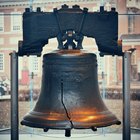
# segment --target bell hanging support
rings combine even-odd
[[[114,9],[109,12],[104,11],[103,9],[99,12],[88,12],[88,8],[81,9],[76,5],[71,8],[64,4],[60,10],[54,9],[53,13],[49,12],[44,13],[40,10],[35,13],[33,12],[29,12],[27,8],[23,18],[23,43],[19,50],[19,55],[41,55],[41,52],[44,45],[48,43],[49,38],[57,37],[58,43],[58,50],[54,51],[43,56],[43,70],[41,92],[38,100],[33,110],[28,113],[22,120],[21,124],[31,127],[40,128],[44,129],[44,131],[48,131],[50,129],[60,129],[65,130],[65,136],[68,137],[71,135],[71,129],[91,129],[96,132],[97,128],[109,126],[115,124],[120,124],[120,122],[113,113],[111,113],[105,105],[100,95],[99,91],[97,75],[97,62],[96,55],[80,49],[83,49],[82,43],[84,36],[91,37],[95,38],[99,50],[102,54],[117,55],[121,56],[123,54],[121,48],[117,46],[118,26],[118,13]],[[31,22],[34,28],[30,28]],[[35,20],[38,19],[38,22]],[[102,22],[104,25],[103,27]]]

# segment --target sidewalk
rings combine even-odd
[[[87,134],[73,134],[72,137],[68,138],[63,136],[65,135],[61,134],[56,134],[42,135],[38,136],[40,135],[23,134],[20,134],[19,139],[20,140],[69,140],[67,139],[76,140],[122,140],[122,135],[120,134],[107,134],[103,135]],[[0,140],[10,140],[10,135],[1,134],[0,136]],[[140,134],[132,134],[131,136],[131,140],[140,140]]]

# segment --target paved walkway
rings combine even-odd
[[[73,134],[72,137],[68,138],[64,137],[65,136],[61,134],[57,134],[55,135],[56,134],[43,135],[37,136],[39,135],[32,135],[20,134],[19,140],[70,140],[68,139],[73,140],[122,140],[122,135],[120,134],[110,134],[102,135],[86,134]],[[0,136],[0,140],[10,140],[10,135],[1,134]],[[131,140],[140,140],[140,134],[134,134],[131,136]]]

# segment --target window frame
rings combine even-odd
[[[11,30],[12,32],[21,32],[22,31],[22,15],[20,15],[22,13],[18,11],[18,12],[11,12]],[[14,25],[14,16],[21,16],[20,18],[21,18],[21,20],[18,21],[18,25]],[[19,26],[19,29],[16,30],[14,30],[14,26],[16,27],[16,26]],[[16,14],[17,14],[17,15]],[[19,15],[18,14],[19,14]]]
[[[2,61],[3,69],[1,69],[1,60],[0,61],[0,72],[4,72],[4,67],[5,63],[4,58],[4,53],[0,53],[0,55],[2,55],[2,59],[4,59]],[[1,56],[0,57],[1,58]]]
[[[128,34],[133,34],[135,31],[135,13],[128,11],[128,14],[131,14],[129,15],[128,16]],[[133,14],[134,14],[134,15],[133,16]]]
[[[0,29],[2,26],[3,30],[0,30],[0,34],[2,32],[3,34],[4,30],[4,12],[0,12],[0,19],[2,19],[2,21],[0,21]]]
[[[29,59],[29,64],[32,69],[31,68],[30,72],[38,73],[39,71],[39,58],[36,56],[30,56]]]

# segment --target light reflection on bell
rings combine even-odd
[[[79,50],[60,50],[44,55],[43,60],[43,67],[42,86],[40,96],[36,105],[35,108],[24,117],[21,123],[24,125],[31,127],[42,128],[47,131],[49,129],[66,129],[66,135],[70,136],[70,129],[74,128],[77,129],[87,129],[91,128],[92,130],[96,130],[96,128],[101,127],[109,126],[115,124],[120,124],[120,122],[107,108],[103,102],[100,95],[99,90],[97,76],[97,64],[96,55],[94,54]]]

